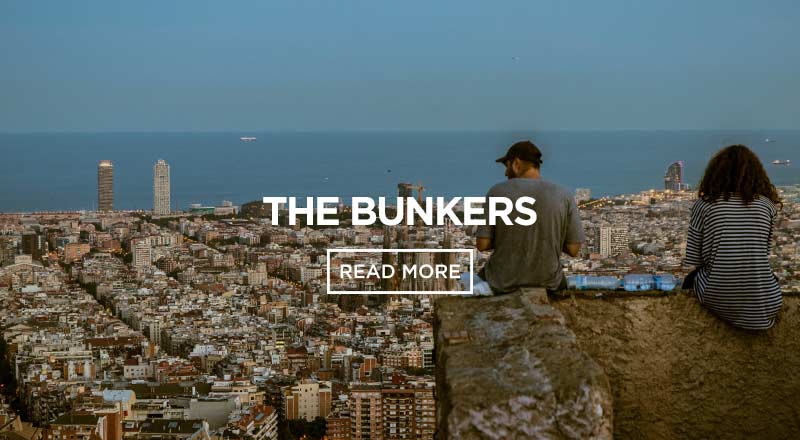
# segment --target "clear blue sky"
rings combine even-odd
[[[14,1],[0,0],[0,131],[440,129],[800,128],[797,109],[800,102],[800,2],[795,0],[547,1],[347,1],[343,0],[307,1]]]

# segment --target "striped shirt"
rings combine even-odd
[[[694,290],[701,303],[718,316],[736,326],[747,329],[768,329],[774,324],[776,316],[782,306],[782,297],[779,284],[769,265],[769,258],[773,227],[777,212],[775,205],[767,198],[760,196],[746,206],[739,195],[733,195],[726,201],[721,198],[711,204],[699,198],[692,207],[684,264],[699,267],[694,282]]]

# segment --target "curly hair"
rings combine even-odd
[[[717,152],[707,165],[699,187],[698,196],[708,202],[713,202],[721,197],[727,201],[732,194],[738,194],[747,205],[760,195],[767,198],[777,204],[782,204],[776,189],[771,182],[761,162],[755,153],[743,145],[731,145]]]

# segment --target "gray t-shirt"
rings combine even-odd
[[[563,278],[560,256],[565,243],[583,243],[585,239],[580,217],[573,196],[560,186],[540,179],[514,178],[493,186],[487,193],[487,197],[507,197],[513,201],[522,196],[532,197],[536,200],[532,207],[538,216],[536,222],[531,226],[506,225],[500,220],[497,225],[478,226],[477,237],[492,239],[494,251],[484,268],[484,276],[493,290],[500,292],[509,292],[523,286],[534,287],[543,287],[554,290],[558,288]],[[515,216],[528,217],[515,211],[509,216],[512,220]]]

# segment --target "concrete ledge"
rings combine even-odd
[[[800,297],[784,295],[784,307],[774,328],[764,332],[740,330],[725,323],[712,315],[686,292],[663,296],[633,297],[605,295],[601,300],[578,296],[556,301],[551,304],[562,313],[569,327],[577,337],[579,347],[589,353],[604,369],[610,381],[613,392],[615,438],[656,439],[710,438],[721,439],[793,439],[800,431]]]
[[[448,439],[520,439],[543,438],[562,439],[613,438],[613,406],[609,382],[601,367],[579,348],[574,333],[565,326],[565,319],[561,312],[547,303],[547,295],[543,289],[526,289],[517,293],[502,296],[475,298],[445,298],[437,300],[435,328],[437,367],[437,438]]]

